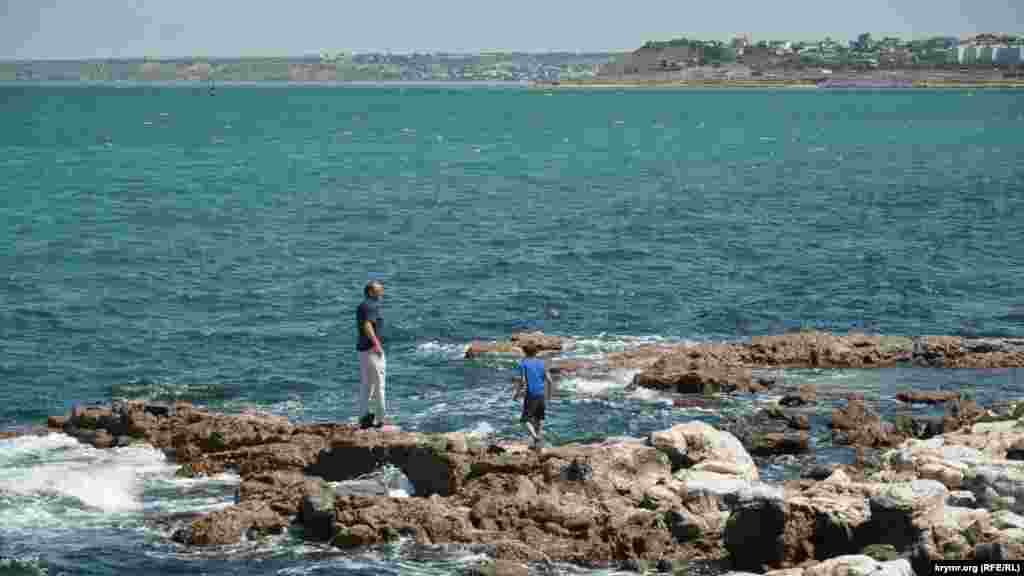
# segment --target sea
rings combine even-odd
[[[302,422],[355,421],[358,374],[354,314],[368,280],[383,281],[388,405],[394,422],[406,431],[465,431],[491,442],[523,438],[509,384],[514,358],[463,359],[467,344],[534,329],[575,339],[570,356],[592,358],[650,343],[729,341],[797,329],[1024,337],[1024,91],[997,89],[551,89],[495,85],[101,85],[8,83],[0,92],[0,430],[23,430],[75,406],[123,398],[191,402],[227,414],[256,409]],[[238,476],[182,480],[160,452],[144,445],[100,451],[56,434],[0,440],[0,574],[456,575],[487,558],[479,549],[398,544],[347,553],[304,541],[292,532],[218,549],[185,549],[169,538],[182,521],[233,503]],[[550,444],[644,434],[695,418],[713,423],[773,401],[772,394],[717,399],[704,406],[676,407],[667,395],[628,388],[633,372],[564,379],[548,414]],[[784,384],[816,383],[819,390],[860,391],[884,414],[896,409],[896,389],[967,389],[982,402],[1024,397],[1024,372],[1017,370],[938,370],[905,366],[882,370],[785,370]],[[815,420],[818,459],[843,460],[850,453],[828,445],[824,416]],[[774,482],[801,471],[766,461],[761,473]],[[615,571],[547,566],[547,573],[607,575]],[[382,469],[373,478],[393,486],[394,470]]]

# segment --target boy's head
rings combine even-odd
[[[522,350],[527,357],[533,357],[537,355],[538,350],[535,345],[531,343],[527,343],[522,346]]]

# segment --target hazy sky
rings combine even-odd
[[[1023,32],[1024,0],[711,0],[642,0],[604,3],[591,0],[517,0],[500,3],[483,0],[420,0],[412,2],[373,0],[268,0],[0,0],[0,58],[68,58],[301,55],[329,51],[383,52],[512,50],[531,51],[595,51],[632,50],[647,40],[685,36],[703,39],[726,39],[738,33],[749,33],[756,39],[808,39],[828,36],[845,41],[862,32],[913,37],[939,34],[957,36],[981,32]]]

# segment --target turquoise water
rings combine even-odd
[[[579,354],[603,354],[648,341],[738,338],[800,323],[869,324],[880,332],[1024,335],[1024,100],[1020,91],[542,90],[466,87],[218,87],[152,87],[2,86],[0,97],[0,348],[0,428],[30,424],[79,402],[102,401],[114,396],[188,400],[229,411],[253,406],[307,421],[353,419],[353,388],[358,377],[352,314],[369,277],[385,282],[390,402],[401,427],[428,431],[467,430],[500,436],[519,434],[507,388],[507,360],[461,361],[465,344],[527,328],[580,338]],[[0,478],[0,514],[17,520],[0,527],[0,556],[37,557],[53,571],[83,564],[89,573],[234,573],[244,569],[213,555],[190,556],[167,543],[150,513],[197,510],[230,499],[233,479],[201,488],[173,484],[154,455],[128,453],[100,465],[117,479],[98,494],[87,466],[74,479],[62,478],[61,463],[102,458],[81,448],[39,443],[19,448],[0,442],[0,459],[29,453]],[[569,381],[550,412],[555,441],[599,435],[643,434],[679,421],[747,407],[747,400],[698,413],[674,409],[666,398],[623,390],[631,373]],[[362,559],[273,542],[254,552],[268,573],[412,573],[405,564],[444,574],[455,560],[414,561],[416,554],[384,550]],[[833,379],[839,386],[875,390],[884,404],[899,384],[970,387],[994,398],[1024,392],[1024,375],[1012,370],[947,374],[927,371],[824,374],[794,372],[786,381]]]

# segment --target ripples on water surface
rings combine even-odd
[[[1024,170],[1021,134],[1024,103],[1019,91],[709,91],[555,91],[551,97],[523,89],[426,88],[223,87],[213,97],[202,87],[3,87],[0,138],[0,219],[0,322],[0,428],[24,425],[82,403],[118,396],[192,401],[232,412],[254,406],[304,421],[349,419],[357,371],[351,316],[367,277],[385,281],[390,400],[402,427],[430,431],[465,430],[498,437],[519,434],[504,360],[462,361],[468,341],[536,328],[581,339],[579,355],[598,355],[647,341],[734,338],[801,322],[874,323],[881,332],[1021,335],[1024,327]],[[285,537],[200,556],[175,548],[166,537],[173,520],[230,503],[238,478],[181,481],[155,452],[136,448],[101,453],[53,436],[0,443],[0,571],[5,573],[144,574],[445,574],[477,556],[400,548],[343,556]],[[650,392],[626,391],[631,372],[568,380],[551,412],[551,430],[556,441],[650,432],[690,418],[716,419],[773,399],[721,400],[685,410]],[[891,412],[898,387],[969,388],[982,400],[1021,394],[1020,371],[789,371],[785,383],[815,382],[821,390],[861,390]]]

